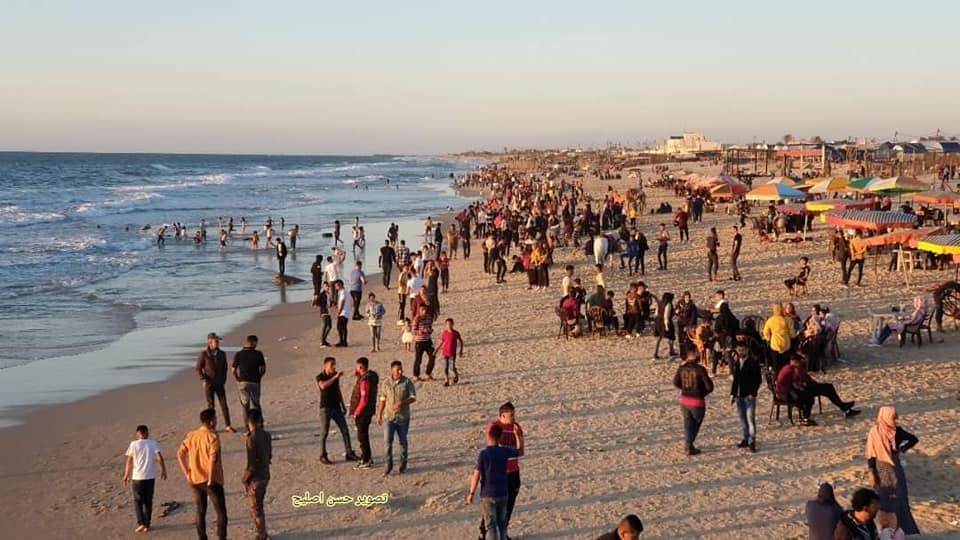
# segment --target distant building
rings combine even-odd
[[[708,141],[702,133],[694,132],[687,132],[679,136],[671,136],[666,140],[664,145],[657,147],[654,152],[672,156],[681,155],[694,155],[709,152],[719,152],[722,148],[721,143],[713,141]]]

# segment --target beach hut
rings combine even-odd
[[[841,211],[831,211],[824,214],[824,221],[829,224],[844,228],[874,231],[884,231],[905,228],[913,228],[916,223],[916,215],[898,212],[855,210],[843,210]]]
[[[771,201],[798,199],[803,199],[807,196],[803,192],[794,188],[778,183],[767,183],[752,190],[746,194],[746,200]]]

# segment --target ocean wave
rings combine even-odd
[[[148,184],[112,187],[112,191],[116,193],[141,192],[159,191],[207,185],[221,185],[227,183],[231,175],[223,174],[211,174],[207,175],[192,176],[177,182],[161,184]]]
[[[55,212],[36,212],[23,209],[15,205],[0,206],[0,224],[24,224],[57,221],[65,219],[65,215]]]
[[[156,170],[164,172],[168,172],[173,170],[173,169],[169,167],[162,164],[152,164],[149,166],[153,168]]]
[[[96,202],[82,203],[72,209],[75,213],[87,216],[99,216],[114,212],[114,209],[127,205],[135,205],[158,198],[165,198],[161,194],[149,191],[115,191],[120,195],[119,198]]]

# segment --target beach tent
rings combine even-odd
[[[796,187],[798,183],[790,178],[782,176],[777,176],[765,183],[768,184],[781,184],[790,187]]]
[[[919,241],[928,237],[943,234],[944,229],[940,227],[935,228],[915,229],[904,229],[893,231],[887,233],[866,238],[863,239],[863,243],[868,247],[872,247],[898,245],[904,245],[912,248],[916,248]]]
[[[843,210],[841,211],[831,211],[824,214],[824,221],[829,224],[845,228],[876,231],[885,231],[889,229],[908,228],[913,228],[916,223],[916,215],[898,212],[855,210]]]
[[[781,204],[776,207],[776,211],[781,214],[790,215],[798,215],[807,216],[816,213],[807,209],[803,204]]]
[[[914,193],[911,197],[916,202],[932,205],[956,205],[960,200],[960,194],[949,191],[925,191],[923,192]]]
[[[917,244],[917,248],[924,251],[942,255],[947,255],[960,256],[960,234],[952,234],[948,235],[931,235],[921,240]]]
[[[829,193],[849,191],[848,186],[850,183],[850,178],[834,177],[832,178],[824,179],[816,183],[809,188],[809,193]]]
[[[779,183],[770,183],[759,186],[746,194],[746,200],[773,201],[795,199],[803,199],[807,196],[803,192]]]
[[[868,210],[872,208],[874,200],[872,198],[864,200],[847,200],[841,199],[814,201],[807,201],[806,206],[807,210],[814,212],[824,212],[834,210]]]
[[[715,185],[710,189],[710,193],[713,198],[722,199],[732,199],[737,196],[745,194],[749,191],[749,187],[739,182],[734,183],[723,183]]]

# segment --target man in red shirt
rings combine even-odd
[[[440,339],[441,351],[445,361],[445,379],[444,386],[450,386],[450,373],[452,370],[453,376],[453,384],[457,384],[460,380],[456,366],[457,352],[457,347],[459,343],[459,355],[463,356],[463,341],[460,333],[454,329],[454,322],[452,318],[445,319],[445,326]]]
[[[519,456],[524,456],[524,436],[522,428],[515,420],[515,406],[510,402],[505,402],[499,409],[499,416],[487,426],[486,430],[488,434],[493,426],[499,426],[502,431],[499,442],[500,446],[516,449]],[[507,462],[508,488],[507,517],[507,524],[509,525],[521,484],[520,477],[519,458],[510,458]],[[486,530],[482,520],[480,527],[480,538],[486,538]]]

